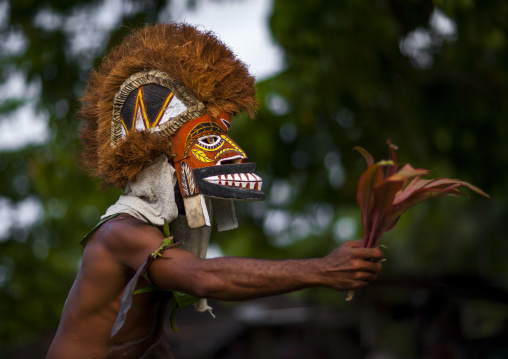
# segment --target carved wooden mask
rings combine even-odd
[[[218,117],[214,118],[207,114],[189,121],[178,130],[173,139],[172,151],[175,155],[174,162],[183,198],[199,194],[215,198],[242,200],[261,200],[265,198],[264,194],[261,192],[262,180],[258,175],[254,174],[255,168],[255,163],[245,163],[247,155],[227,134],[231,121],[230,114],[222,112]]]

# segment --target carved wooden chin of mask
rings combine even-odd
[[[265,200],[265,195],[261,191],[262,179],[254,173],[256,167],[255,163],[246,163],[247,155],[227,134],[231,121],[230,114],[223,112],[217,117],[212,117],[207,113],[204,105],[180,84],[172,79],[166,72],[151,70],[138,73],[128,78],[123,84],[115,97],[111,130],[111,145],[114,146],[134,131],[149,131],[164,136],[173,136],[171,151],[174,155],[173,161],[178,179],[178,183],[183,199],[189,226],[195,228],[211,225],[210,215],[212,205],[219,231],[237,228],[237,223],[232,200]]]

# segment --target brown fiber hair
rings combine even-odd
[[[187,24],[170,23],[144,26],[133,32],[103,60],[101,66],[92,73],[81,100],[82,106],[79,114],[82,121],[80,136],[84,147],[83,160],[94,176],[103,180],[105,184],[123,188],[129,179],[134,178],[136,174],[153,160],[164,154],[171,158],[171,137],[147,132],[132,132],[115,147],[110,146],[111,125],[114,97],[125,80],[132,75],[139,72],[152,69],[166,72],[175,80],[181,84],[205,105],[207,112],[212,116],[217,116],[222,110],[234,114],[244,110],[253,118],[257,106],[255,96],[255,80],[248,72],[245,64],[236,58],[232,51],[210,32],[202,32]]]

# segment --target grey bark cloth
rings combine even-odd
[[[127,183],[124,194],[118,200],[115,204],[109,207],[105,215],[101,219],[116,213],[126,213],[144,222],[148,220],[155,225],[162,226],[165,220],[171,222],[178,216],[178,210],[175,202],[174,191],[174,186],[177,180],[174,168],[170,165],[166,156],[161,156],[150,165],[145,168],[132,180]]]

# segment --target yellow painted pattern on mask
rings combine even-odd
[[[192,149],[191,151],[192,153],[199,161],[207,163],[213,162],[214,160],[209,158],[203,151],[196,149]]]
[[[216,158],[221,154],[225,152],[234,150],[234,151],[238,152],[246,158],[247,157],[245,152],[239,147],[228,137],[224,135],[220,135],[220,137],[232,147],[233,147],[233,149],[227,148],[220,151],[215,157]]]

